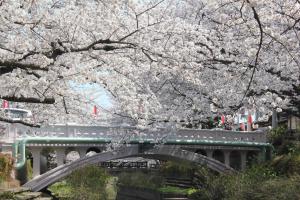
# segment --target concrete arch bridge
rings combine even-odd
[[[115,151],[109,151],[92,155],[93,156],[87,156],[66,164],[62,165],[51,170],[41,175],[36,177],[22,186],[28,188],[33,191],[39,191],[56,182],[62,179],[77,169],[88,165],[97,164],[102,162],[106,162],[112,160],[133,157],[139,157],[155,159],[163,159],[179,161],[185,161],[206,166],[211,169],[217,172],[222,173],[227,173],[234,172],[234,169],[212,158],[199,154],[181,149],[173,145],[168,146],[162,145],[159,147],[144,151],[141,145],[128,145],[130,146],[125,146]]]

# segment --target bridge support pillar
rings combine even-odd
[[[40,165],[41,153],[41,149],[39,148],[33,148],[31,151],[33,159],[33,177],[39,176],[40,174]]]
[[[224,164],[228,166],[230,166],[230,151],[225,150],[224,153]]]
[[[57,166],[63,165],[64,164],[65,154],[65,149],[63,148],[57,148],[56,150],[56,154]]]
[[[247,157],[247,152],[245,151],[241,151],[241,170],[245,170],[246,169]]]
[[[80,158],[87,156],[86,155],[86,153],[87,149],[85,148],[81,148],[77,150],[79,151],[78,152],[80,156]]]
[[[266,160],[266,149],[267,148],[263,147],[260,152],[259,155],[259,161],[261,162],[265,162]]]

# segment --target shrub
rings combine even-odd
[[[245,199],[248,193],[250,188],[254,190],[257,188],[261,187],[264,181],[274,179],[276,176],[275,172],[270,168],[266,166],[255,166],[245,171],[234,174],[224,175],[215,174],[205,168],[202,168],[197,171],[198,179],[199,183],[198,184],[199,190],[191,195],[191,199],[211,200],[228,199],[232,200],[237,199]]]
[[[107,198],[106,188],[107,182],[109,177],[106,171],[102,168],[95,166],[87,166],[89,167],[82,168],[75,171],[66,178],[64,182],[57,183],[50,187],[50,191],[57,195],[62,199],[77,200],[106,200]]]
[[[270,143],[271,142],[274,146],[278,146],[281,145],[283,141],[287,130],[286,126],[280,126],[280,127],[273,129],[269,131],[267,136]]]
[[[212,172],[208,168],[204,167],[199,167],[196,171],[195,173],[197,177],[196,181],[195,182],[199,190],[191,194],[190,197],[192,199],[211,200],[214,200],[223,199],[225,194],[225,185],[223,182],[225,179],[221,176]]]
[[[276,153],[278,155],[289,154],[300,153],[300,145],[298,141],[287,140],[283,140],[281,145],[279,146],[277,146]]]
[[[289,178],[280,177],[273,179],[268,180],[263,182],[259,187],[250,187],[241,194],[239,198],[241,199],[250,200],[263,200],[267,199],[278,200],[285,199],[292,200],[296,200],[300,199],[300,192],[298,188],[300,187],[300,180],[298,175],[297,177]]]
[[[282,155],[275,157],[271,163],[271,165],[276,172],[280,175],[283,175],[292,176],[296,174],[300,175],[300,155],[298,154],[289,154],[287,155]]]
[[[6,200],[15,199],[14,196],[15,195],[11,192],[0,192],[0,199]]]
[[[13,158],[9,155],[5,154],[1,154],[0,152],[0,182],[2,181],[6,181],[10,179],[11,173],[13,169]]]

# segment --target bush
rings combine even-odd
[[[300,154],[290,154],[286,155],[282,155],[275,157],[271,163],[271,165],[276,172],[280,175],[292,176],[296,174],[299,175],[300,175]]]
[[[300,199],[300,192],[298,188],[300,187],[300,179],[298,175],[297,177],[289,178],[284,178],[284,177],[272,179],[263,182],[263,184],[260,184],[260,187],[250,187],[245,191],[241,194],[240,199],[251,200],[263,200],[267,199],[278,200],[286,199],[291,200],[296,200]]]
[[[280,127],[273,129],[269,131],[267,136],[270,143],[271,143],[275,146],[277,146],[281,145],[284,139],[287,129],[287,127],[285,126],[280,126]]]
[[[11,173],[13,169],[13,163],[14,165],[13,158],[11,156],[6,154],[1,154],[0,152],[0,182],[4,181],[8,181],[10,179]]]
[[[226,179],[223,179],[221,175],[216,174],[205,167],[199,167],[196,171],[195,173],[197,177],[197,179],[195,179],[195,183],[197,186],[199,190],[190,195],[190,198],[193,199],[210,200],[214,200],[223,199],[225,194],[225,187],[224,189],[225,184],[222,182]]]
[[[199,180],[204,181],[200,184],[199,190],[192,194],[190,198],[197,200],[217,200],[221,199],[228,200],[264,200],[266,199],[279,200],[283,199],[296,200],[300,199],[300,176],[296,174],[292,174],[294,175],[289,177],[283,176],[277,176],[275,171],[271,168],[266,165],[258,165],[247,170],[243,172],[238,173],[229,175],[216,175],[202,169],[201,173],[206,176]],[[293,162],[294,158],[290,160]]]
[[[106,187],[109,176],[106,171],[102,168],[95,166],[89,166],[84,168],[76,170],[66,178],[64,182],[60,182],[55,184],[50,187],[50,191],[57,195],[62,199],[77,200],[105,200],[109,198],[107,198]]]
[[[299,141],[285,140],[283,140],[280,146],[277,146],[276,153],[277,155],[290,154],[300,154],[300,145]]]
[[[11,192],[0,192],[0,199],[6,200],[15,199],[14,196],[15,195]]]
[[[224,175],[215,174],[205,168],[202,168],[197,171],[198,179],[199,183],[198,184],[199,190],[191,195],[191,199],[211,200],[228,199],[245,199],[246,194],[248,194],[249,188],[259,188],[264,181],[273,179],[276,175],[273,170],[265,166],[254,166],[244,172],[234,174]]]

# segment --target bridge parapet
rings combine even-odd
[[[32,138],[36,137],[55,138],[86,138],[105,139],[113,141],[145,141],[155,143],[162,143],[166,141],[184,141],[188,142],[199,141],[209,141],[232,142],[243,142],[266,143],[266,132],[260,131],[244,132],[221,130],[210,130],[204,129],[194,130],[188,129],[170,130],[166,129],[148,130],[137,129],[136,127],[108,126],[93,126],[71,125],[55,125],[39,128],[34,128],[18,125],[13,131],[15,132],[14,136],[18,138],[24,138],[28,137]]]
[[[178,131],[174,138],[184,140],[198,140],[219,141],[229,141],[233,142],[235,141],[250,142],[265,143],[266,141],[266,133],[261,131],[245,132],[232,131],[222,130],[209,130],[205,129],[197,130],[192,130],[184,129]]]

